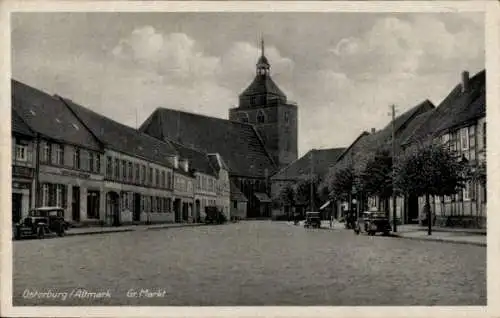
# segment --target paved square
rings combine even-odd
[[[14,305],[217,305],[221,306],[290,305],[354,306],[360,305],[486,305],[486,247],[459,244],[415,241],[386,237],[357,236],[346,230],[313,230],[270,221],[251,221],[228,225],[142,231],[14,242]]]

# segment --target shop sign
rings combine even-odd
[[[17,182],[13,182],[12,184],[12,188],[15,189],[31,189],[31,184],[29,183]]]
[[[61,170],[61,175],[65,176],[69,176],[77,178],[88,179],[90,178],[90,174],[86,173],[71,171],[65,170]]]

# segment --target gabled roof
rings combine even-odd
[[[98,151],[102,148],[98,140],[84,127],[76,116],[67,108],[65,104],[55,97],[15,80],[12,80],[12,109],[32,131],[36,132],[45,137],[58,141],[80,146],[89,149]]]
[[[213,176],[217,176],[215,169],[211,164],[208,155],[197,150],[193,149],[172,141],[170,143],[176,150],[181,158],[188,160],[190,168],[194,170],[204,174]]]
[[[469,79],[469,89],[462,93],[462,84],[457,84],[448,95],[439,105],[435,110],[415,132],[412,136],[409,136],[403,143],[408,144],[415,142],[421,142],[433,137],[439,135],[443,132],[476,119],[485,115],[486,107],[486,83],[485,70],[482,70]]]
[[[344,164],[350,160],[354,166],[354,169],[359,172],[364,170],[366,164],[370,158],[374,155],[377,150],[384,148],[390,149],[392,141],[392,123],[390,123],[383,129],[371,134],[364,132],[358,137],[340,157],[337,161],[339,165]],[[395,142],[398,147],[406,136],[415,130],[424,117],[419,116],[433,111],[434,106],[430,101],[426,100],[397,117],[394,122],[395,134]]]
[[[335,163],[345,149],[346,148],[332,148],[328,149],[312,149],[303,156],[282,169],[270,178],[273,180],[296,180],[308,175],[311,170],[311,155],[312,153],[313,167],[313,173],[316,175],[322,176],[327,173],[329,166]]]
[[[66,104],[82,122],[107,148],[133,156],[135,156],[166,166],[171,167],[172,165],[168,158],[177,154],[176,150],[171,144],[159,140],[152,137],[97,113],[87,108],[77,104],[70,100],[61,98]]]
[[[218,172],[223,169],[227,171],[229,171],[229,169],[225,163],[222,157],[218,154],[208,154],[208,157],[209,161],[211,164],[216,170]]]
[[[12,133],[19,134],[30,137],[34,137],[36,135],[35,134],[31,129],[22,119],[17,113],[14,109],[12,109],[11,114],[11,129]]]
[[[235,185],[233,181],[230,181],[230,199],[231,201],[248,202],[248,200],[238,187]]]
[[[271,157],[267,152],[255,129],[252,125],[175,110],[163,108],[157,108],[141,126],[140,130],[152,136],[162,140],[166,138],[206,153],[218,153],[222,156],[232,175],[261,177],[265,176],[266,172],[270,175],[275,171],[276,167]]]

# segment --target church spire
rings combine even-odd
[[[265,56],[265,52],[264,39],[263,35],[261,33],[261,56]]]
[[[257,75],[261,75],[266,76],[264,75],[269,75],[270,67],[270,65],[265,55],[265,51],[264,38],[262,34],[261,36],[261,55],[257,63]]]

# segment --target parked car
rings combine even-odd
[[[20,239],[28,237],[35,237],[40,239],[46,236],[64,236],[66,230],[69,228],[70,224],[64,220],[64,209],[60,207],[41,207],[30,210],[28,216],[23,219],[14,226],[14,235],[15,239]]]
[[[370,235],[374,235],[377,233],[382,233],[388,236],[392,229],[389,219],[384,212],[376,211],[367,211],[362,213],[356,224],[355,230],[356,234],[361,234],[359,233],[364,232]]]
[[[306,212],[306,218],[304,223],[304,227],[308,228],[309,227],[316,228],[320,228],[321,224],[321,221],[320,212]]]
[[[215,206],[207,206],[206,208],[205,206],[205,211],[206,215],[204,221],[208,224],[222,224],[227,222],[227,219],[224,213],[220,209]]]

